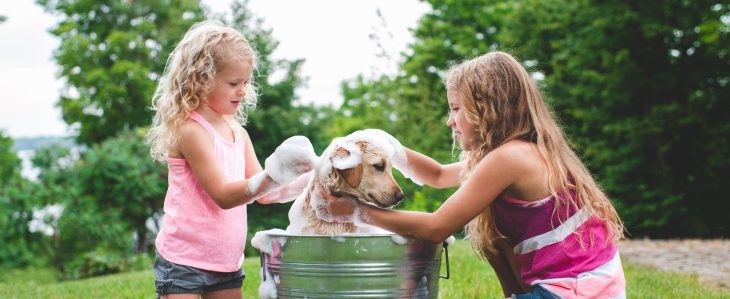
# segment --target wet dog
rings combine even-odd
[[[296,199],[289,212],[290,224],[286,231],[293,234],[308,234],[331,235],[347,233],[365,233],[386,232],[378,228],[367,226],[359,226],[351,222],[328,222],[316,217],[317,202],[321,200],[321,192],[328,192],[336,196],[341,195],[349,195],[363,203],[372,205],[382,208],[389,208],[398,204],[404,197],[403,192],[392,175],[393,157],[394,150],[391,145],[360,130],[342,138],[336,138],[324,152],[314,167],[314,173],[305,191]]]

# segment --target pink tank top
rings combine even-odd
[[[247,215],[246,204],[226,210],[217,205],[200,184],[185,159],[168,158],[168,188],[164,203],[163,224],[155,243],[157,250],[162,257],[171,262],[205,270],[221,272],[233,272],[239,270],[244,260],[244,249],[247,233]],[[228,182],[244,180],[245,174],[244,141],[241,134],[237,134],[233,143],[221,137],[203,117],[193,110],[190,117],[206,129],[213,141],[213,150],[220,167],[224,172]]]
[[[520,265],[521,280],[530,285],[540,285],[559,298],[625,298],[625,279],[617,244],[605,240],[612,238],[612,231],[608,230],[596,215],[591,214],[586,208],[578,208],[569,203],[575,193],[561,197],[552,196],[536,201],[524,201],[503,195],[494,202],[494,217],[497,228],[509,241],[513,247],[515,258]],[[557,212],[553,213],[557,200],[561,203]]]

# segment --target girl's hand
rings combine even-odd
[[[318,183],[317,184],[311,202],[315,211],[317,218],[329,222],[336,222],[340,223],[347,222],[358,222],[360,206],[356,198],[348,194],[340,194],[334,195],[327,191]]]
[[[366,134],[374,136],[385,141],[392,146],[394,152],[392,158],[393,167],[400,171],[404,176],[419,185],[423,185],[423,183],[415,179],[414,175],[408,160],[406,148],[394,137],[390,134],[382,130],[378,129],[366,129],[362,131],[366,133]]]
[[[382,130],[378,129],[366,129],[362,131],[369,135],[374,136],[385,141],[390,145],[391,145],[394,151],[392,159],[394,167],[398,169],[404,168],[408,166],[408,162],[406,154],[405,147],[394,137],[390,134]]]
[[[273,154],[265,160],[265,168],[264,170],[273,181],[282,185],[293,181],[301,175],[313,169],[315,163],[318,158],[314,152],[311,142],[304,136],[293,136],[284,141],[281,145],[277,147]]]

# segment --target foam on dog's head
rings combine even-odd
[[[374,130],[367,129],[363,130],[355,131],[344,138],[349,139],[353,144],[359,141],[363,141],[367,142],[372,146],[382,151],[388,158],[392,158],[394,154],[395,149]]]
[[[362,163],[362,153],[360,149],[356,144],[347,142],[340,144],[335,148],[333,153],[330,155],[330,159],[332,162],[332,167],[342,170],[352,168]]]
[[[354,194],[361,202],[375,205],[381,207],[389,207],[398,203],[402,197],[402,191],[398,186],[390,171],[373,171],[379,167],[386,167],[390,169],[395,148],[376,130],[364,130],[354,132],[344,137],[335,138],[322,155],[317,166],[317,178],[327,190],[332,192],[337,191]],[[375,158],[374,154],[382,159]]]
[[[388,158],[392,158],[394,154],[394,149],[388,142],[383,140],[379,135],[372,130],[358,130],[344,137],[340,137],[334,138],[332,142],[320,157],[319,164],[319,173],[325,174],[330,172],[332,167],[339,169],[346,169],[351,168],[362,162],[362,152],[356,143],[362,141],[368,142],[372,146],[381,150]],[[348,157],[339,158],[334,160],[329,160],[333,153],[338,148],[345,148],[352,154]]]

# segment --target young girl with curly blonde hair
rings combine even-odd
[[[256,65],[256,54],[242,34],[234,29],[213,21],[207,21],[193,25],[169,57],[166,68],[153,97],[153,108],[156,112],[148,137],[152,155],[156,160],[168,162],[168,188],[164,204],[163,224],[156,240],[157,257],[153,267],[158,296],[169,298],[242,298],[241,287],[245,275],[241,268],[247,233],[247,217],[246,204],[256,200],[262,203],[280,202],[291,199],[305,188],[307,178],[303,174],[311,169],[314,153],[309,140],[300,136],[287,139],[266,161],[266,171],[258,162],[249,136],[241,124],[246,122],[246,113],[256,105],[256,94],[252,86],[252,75]]]

